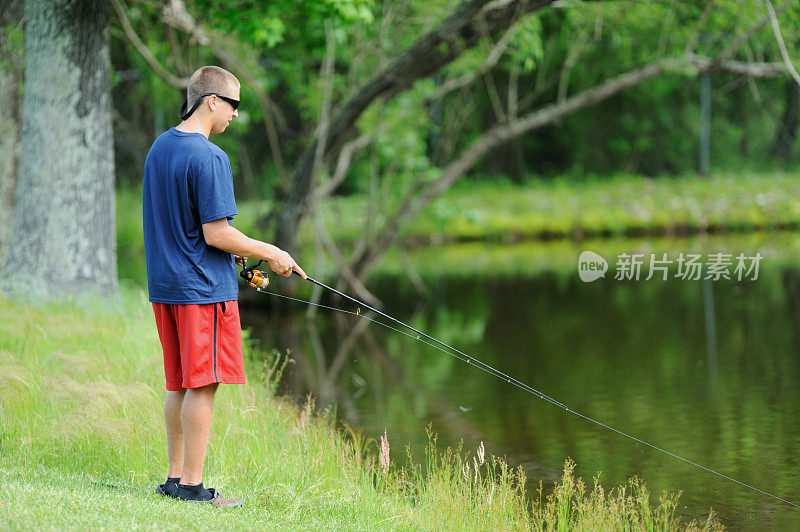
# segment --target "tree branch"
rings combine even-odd
[[[327,138],[328,127],[330,119],[331,96],[333,88],[333,76],[335,53],[335,40],[333,34],[332,24],[330,19],[325,19],[326,50],[326,54],[320,70],[320,78],[323,96],[321,105],[317,136],[320,140],[317,146],[315,153],[312,173],[316,176],[319,172],[323,165],[323,156]]]
[[[694,52],[701,30],[707,21],[713,8],[714,0],[708,0],[705,8],[697,24],[696,29],[687,43],[684,52],[687,55]]]
[[[576,40],[577,42],[569,49],[562,69],[559,78],[557,93],[557,101],[562,102],[566,100],[568,88],[569,78],[572,70],[583,52],[584,45],[582,40]]]
[[[711,59],[691,54],[686,58],[661,60],[617,76],[597,86],[575,94],[563,101],[552,104],[530,113],[517,120],[494,126],[477,139],[461,153],[459,157],[444,168],[438,178],[423,188],[419,194],[407,198],[393,216],[388,220],[380,234],[353,259],[351,270],[362,279],[377,258],[386,250],[396,237],[402,224],[408,220],[451,186],[488,152],[506,142],[531,131],[553,123],[570,114],[601,102],[622,91],[667,72],[681,73],[688,66],[694,66],[701,72],[728,72],[757,77],[777,77],[786,75],[782,63],[746,63],[735,61],[718,62]]]
[[[794,66],[788,54],[785,43],[783,39],[775,11],[770,0],[762,0],[766,5],[774,34],[779,46],[782,57],[787,69],[794,80],[800,85],[800,76]]]
[[[335,41],[331,21],[328,17],[324,22],[326,41],[326,50],[325,57],[320,68],[319,82],[322,87],[322,100],[318,125],[317,135],[320,139],[315,153],[312,173],[314,177],[311,187],[316,187],[320,172],[323,167],[323,154],[326,143],[326,136],[330,115],[331,95],[333,87],[333,78],[335,54]],[[319,271],[321,255],[318,243],[323,231],[318,204],[313,204],[313,216],[315,231],[315,270]],[[317,304],[322,294],[320,286],[315,286],[311,298],[314,305],[309,306],[307,316],[311,317],[316,314]]]
[[[449,93],[471,84],[479,77],[493,68],[508,48],[508,44],[516,29],[512,27],[508,30],[505,33],[495,46],[491,49],[485,60],[478,69],[458,77],[451,79],[440,85],[432,95],[427,99],[430,101],[440,99]]]
[[[770,20],[770,14],[767,14],[757,23],[734,39],[721,53],[717,54],[716,59],[723,61],[729,59],[736,51],[740,45],[748,40],[756,33],[762,29]],[[797,0],[789,0],[776,11],[778,15],[782,13]]]
[[[518,110],[518,84],[520,72],[519,66],[515,64],[512,67],[510,71],[507,92],[507,104],[508,114],[511,120],[517,118]]]
[[[331,179],[316,189],[315,194],[315,201],[326,197],[335,191],[345,178],[350,166],[353,153],[365,147],[373,140],[373,136],[369,134],[363,134],[356,139],[347,143],[340,152],[336,167],[333,175]]]
[[[380,71],[343,105],[329,127],[328,142],[325,152],[326,159],[336,157],[344,144],[356,133],[356,122],[366,109],[378,99],[387,100],[411,87],[420,79],[426,78],[454,60],[466,50],[477,45],[485,35],[504,30],[516,23],[523,15],[540,9],[551,4],[554,0],[503,0],[490,3],[486,0],[471,0],[460,5],[453,14],[436,27],[422,36],[409,48]],[[290,189],[281,211],[278,223],[277,244],[285,249],[293,249],[298,226],[308,206],[311,187],[313,160],[317,143],[316,139],[302,154],[292,174]]]
[[[783,63],[779,62],[771,62],[767,63],[763,62],[725,61],[721,61],[691,54],[687,58],[687,64],[694,66],[702,72],[709,73],[729,73],[745,75],[758,78],[772,78],[783,77],[785,74],[785,67]]]
[[[356,295],[372,306],[379,309],[383,306],[381,301],[375,295],[371,293],[354,273],[346,262],[333,240],[325,229],[321,227],[317,235],[321,240],[324,246],[339,267],[338,273],[355,291]]]
[[[157,75],[170,85],[179,89],[186,89],[188,82],[188,78],[180,78],[167,71],[158,61],[146,45],[141,40],[133,28],[125,12],[125,8],[122,4],[120,0],[111,0],[114,8],[120,20],[123,31],[128,39]]]

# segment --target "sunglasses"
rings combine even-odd
[[[179,117],[181,120],[185,120],[192,115],[194,111],[198,108],[200,104],[205,97],[213,95],[225,101],[230,104],[234,111],[238,108],[240,101],[235,99],[220,95],[216,93],[205,93],[200,96],[190,110],[186,111],[188,104],[187,100],[184,102],[179,112]]]

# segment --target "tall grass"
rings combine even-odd
[[[312,398],[299,407],[273,394],[286,359],[247,350],[249,384],[222,387],[218,393],[204,483],[246,500],[244,509],[221,511],[160,498],[152,491],[165,475],[167,467],[161,410],[164,396],[160,349],[151,313],[143,293],[126,289],[119,301],[33,305],[0,298],[0,493],[4,494],[0,515],[1,528],[229,528],[504,530],[618,529],[623,530],[720,529],[712,515],[703,523],[681,523],[674,515],[676,496],[665,495],[655,504],[643,484],[634,478],[629,485],[606,492],[597,483],[590,491],[574,473],[574,463],[567,461],[561,482],[547,495],[542,488],[533,500],[525,491],[526,475],[485,450],[438,449],[434,434],[420,462],[391,439],[391,426],[378,446],[356,429],[341,431],[331,412],[317,412]]]

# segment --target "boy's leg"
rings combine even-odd
[[[183,371],[181,366],[180,345],[177,317],[178,310],[176,305],[157,303],[152,304],[160,341],[162,345],[167,394],[164,405],[164,414],[169,464],[168,482],[159,486],[156,493],[163,494],[171,494],[169,479],[179,477],[183,466],[183,456],[184,450],[183,435],[181,427],[180,414],[185,392],[182,385]]]
[[[183,466],[180,483],[184,485],[196,485],[202,482],[203,469],[210,432],[213,408],[213,402],[218,383],[214,383],[200,388],[188,389],[183,400],[180,418],[183,434],[184,449],[183,454]]]
[[[174,478],[180,477],[183,468],[184,456],[184,437],[181,422],[181,411],[186,393],[186,389],[177,391],[168,391],[165,402],[164,411],[166,430],[169,465],[168,478]]]

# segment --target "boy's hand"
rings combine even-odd
[[[270,251],[270,257],[265,260],[267,260],[271,270],[280,275],[287,277],[291,275],[293,271],[297,271],[304,279],[308,277],[305,273],[291,256],[286,252],[270,244],[268,244]]]

